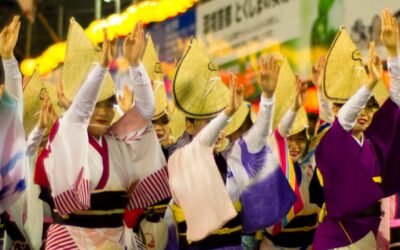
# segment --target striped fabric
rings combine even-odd
[[[45,249],[48,250],[54,250],[67,249],[72,250],[79,249],[65,226],[56,224],[52,224],[48,230],[48,236]]]
[[[171,193],[169,188],[168,179],[168,172],[166,166],[144,179],[139,182],[136,186],[131,197],[128,205],[128,209],[131,210],[141,208],[145,208],[151,205],[156,203],[161,200],[171,197]]]
[[[54,201],[56,209],[62,214],[69,214],[75,211],[80,210],[87,210],[90,206],[90,182],[83,178],[83,167],[78,178],[75,185],[72,189],[66,191],[54,197]]]
[[[147,250],[146,246],[143,242],[141,238],[138,234],[134,233],[134,238],[136,245],[136,250]]]
[[[295,194],[297,199],[287,214],[282,220],[282,221],[273,226],[272,233],[274,235],[279,233],[293,218],[297,214],[303,209],[304,205],[300,192],[299,185],[301,184],[297,182],[294,165],[290,158],[289,153],[288,146],[284,137],[282,137],[279,133],[277,129],[273,135],[270,145],[272,149],[272,151],[276,153],[278,157],[277,157],[280,164],[282,170],[286,178]]]

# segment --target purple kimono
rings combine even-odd
[[[326,206],[327,216],[317,229],[314,241],[313,249],[317,250],[324,249],[329,249],[346,246],[356,242],[372,231],[376,234],[380,221],[380,215],[365,216],[363,212],[378,202],[381,198],[389,196],[400,191],[400,108],[389,98],[375,115],[370,126],[364,134],[364,141],[361,147],[354,138],[351,133],[344,130],[337,119],[332,127],[322,139],[316,150],[316,163],[322,175],[324,195]],[[382,183],[374,183],[373,177],[382,176]]]

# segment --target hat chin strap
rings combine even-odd
[[[204,100],[207,96],[212,90],[218,81],[222,79],[219,77],[212,77],[214,78],[210,78],[208,82],[208,83],[212,83],[211,84],[205,93],[204,92],[203,98]]]

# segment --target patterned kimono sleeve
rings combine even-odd
[[[28,160],[26,156],[26,144],[25,135],[22,124],[21,116],[19,112],[20,108],[22,105],[21,100],[17,101],[14,97],[10,96],[7,91],[0,98],[0,115],[1,119],[0,126],[0,172],[1,176],[0,181],[0,212],[2,212],[13,204],[21,195],[25,189],[25,176],[28,170]]]
[[[89,146],[87,130],[86,126],[80,123],[73,122],[62,118],[54,124],[49,136],[49,143],[38,158],[35,175],[35,182],[42,186],[49,187],[52,191],[52,195],[54,202],[56,208],[60,214],[69,214],[75,211],[88,209],[90,206],[90,178],[88,166],[88,152]]]
[[[39,156],[36,166],[35,175],[35,183],[41,186],[46,187],[51,189],[54,202],[56,208],[60,214],[69,214],[75,211],[89,209],[90,205],[90,174],[88,162],[88,157],[89,143],[87,130],[90,118],[95,107],[101,87],[107,71],[107,69],[97,64],[91,71],[76,96],[71,106],[62,118],[54,124],[49,135],[49,141],[46,147]]]
[[[132,184],[129,189],[130,199],[128,206],[129,210],[140,208],[145,208],[171,196],[168,181],[167,164],[153,126],[140,113],[134,106],[116,123],[112,127],[110,131],[115,137],[115,138],[123,143],[122,148],[126,157],[124,161]]]

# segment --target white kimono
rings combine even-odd
[[[49,143],[39,159],[36,174],[36,181],[50,188],[57,213],[62,216],[91,209],[91,194],[107,191],[124,191],[130,194],[127,209],[144,208],[170,196],[168,184],[166,163],[155,133],[150,121],[154,110],[154,99],[149,79],[142,65],[137,68],[130,68],[131,76],[135,82],[134,86],[136,106],[132,108],[115,124],[111,127],[108,134],[101,136],[99,141],[88,135],[87,129],[90,117],[94,109],[101,86],[107,69],[97,65],[90,73],[85,83],[81,88],[69,110],[64,115],[53,127],[49,137]],[[124,227],[90,228],[58,224],[54,224],[49,228],[46,249],[88,249],[99,248],[122,249],[124,245]],[[45,171],[45,177],[39,173]]]

